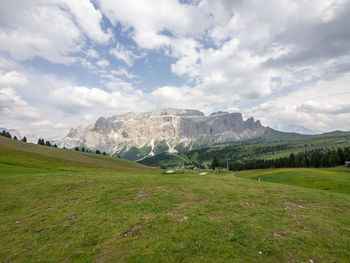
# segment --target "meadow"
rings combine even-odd
[[[167,174],[163,171],[118,158],[40,146],[0,137],[0,262],[339,262],[350,262],[350,194],[349,190],[350,172],[344,168],[324,169],[286,169],[260,170],[231,173],[210,173],[203,175],[193,172]],[[261,181],[257,182],[255,177],[260,177]]]

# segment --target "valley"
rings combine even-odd
[[[275,140],[268,142],[271,138],[262,137],[250,140],[225,144],[221,144],[206,148],[172,154],[164,153],[143,159],[138,162],[151,166],[164,168],[198,167],[199,164],[208,166],[212,161],[214,155],[222,160],[222,167],[226,167],[226,159],[230,164],[234,161],[248,161],[254,159],[258,159],[272,160],[283,157],[288,157],[291,153],[295,154],[318,149],[333,149],[345,147],[349,147],[350,143],[350,132],[338,132],[316,135],[309,135],[289,134],[289,138],[287,133],[280,133],[276,131]],[[278,137],[279,133],[283,136]]]

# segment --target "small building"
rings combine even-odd
[[[350,170],[350,161],[345,161],[345,166],[349,168]]]

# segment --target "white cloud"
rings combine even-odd
[[[193,88],[186,86],[177,87],[171,86],[165,86],[155,89],[151,94],[154,105],[158,108],[165,108],[169,107],[182,108],[193,108],[201,110],[208,113],[217,109],[222,107],[218,105],[227,104],[232,98],[223,99],[221,96],[214,93],[208,93],[204,92],[200,89]]]
[[[4,72],[0,70],[0,87],[2,86],[6,87],[17,86],[21,86],[27,84],[28,82],[27,78],[22,74],[16,71],[14,71]]]
[[[97,42],[102,43],[106,42],[111,38],[110,32],[105,32],[102,30],[100,25],[102,20],[102,15],[100,11],[94,8],[93,4],[88,0],[81,0],[77,1],[67,0],[56,0],[57,5],[66,5],[74,16],[77,23],[79,27],[89,38]]]
[[[87,56],[91,57],[92,58],[98,58],[99,56],[98,52],[95,50],[90,48],[90,50],[89,48],[86,52]]]
[[[142,55],[137,55],[131,50],[129,50],[122,45],[118,43],[117,43],[116,47],[110,50],[110,54],[117,58],[118,59],[124,61],[129,67],[133,65],[135,59],[138,59],[144,56]]]
[[[350,2],[345,0],[305,1],[282,0],[260,1],[203,0],[186,3],[176,0],[115,1],[101,0],[92,1],[42,0],[27,1],[23,0],[0,1],[0,52],[10,59],[0,58],[0,87],[2,96],[0,100],[2,112],[8,123],[14,123],[23,109],[36,114],[35,126],[48,132],[53,123],[73,123],[90,120],[110,112],[132,111],[160,107],[176,107],[197,108],[206,112],[217,110],[237,111],[241,109],[246,114],[256,116],[271,126],[282,128],[292,122],[318,131],[336,128],[350,129],[346,123],[350,109],[346,83],[349,83],[350,61],[350,19]],[[40,57],[55,63],[64,63],[67,71],[74,68],[72,75],[82,67],[82,72],[92,74],[103,89],[85,87],[87,79],[81,79],[80,73],[72,80],[46,74],[34,65],[30,66],[19,61]],[[135,60],[148,56],[150,62],[146,65],[157,74],[147,74],[147,69],[133,68]],[[173,76],[169,81],[157,75],[158,66],[168,66]],[[133,86],[139,81],[144,81],[147,91],[140,91]],[[141,80],[144,74],[151,80]],[[113,29],[104,29],[112,23]],[[38,116],[47,112],[47,117]],[[280,94],[289,94],[285,98]],[[119,66],[124,63],[129,67]],[[156,83],[150,88],[149,83]],[[162,64],[153,63],[160,60]],[[111,48],[112,42],[117,44]]]
[[[127,71],[125,68],[121,67],[116,70],[111,70],[111,73],[118,76],[123,76],[129,79],[134,79],[139,77],[139,76]]]
[[[54,90],[50,93],[50,97],[53,103],[59,108],[65,112],[72,114],[79,114],[83,110],[112,110],[120,112],[121,111],[128,111],[138,109],[144,109],[149,108],[150,104],[143,100],[143,93],[139,90],[135,90],[131,93],[120,91],[107,92],[100,89],[77,86],[72,87],[65,87]]]
[[[176,36],[190,34],[200,34],[209,24],[210,17],[208,13],[202,11],[200,6],[188,5],[182,4],[176,0],[170,0],[166,1],[158,0],[148,0],[140,1],[136,0],[122,1],[116,1],[98,0],[102,11],[115,26],[119,22],[123,24],[125,30],[133,29],[131,35],[136,42],[140,47],[149,49],[158,48],[169,45],[173,38],[164,31],[168,31],[172,35]]]
[[[99,60],[96,64],[101,67],[104,68],[109,66],[110,65],[109,61],[102,59],[103,60]]]
[[[14,58],[18,60],[24,60],[38,56],[53,62],[63,63],[68,64],[76,61],[73,54],[81,50],[85,43],[84,33],[94,41],[101,42],[105,42],[110,38],[109,33],[104,33],[100,26],[102,15],[99,11],[95,9],[89,0],[79,1],[51,1],[37,0],[33,1],[15,0],[13,1],[2,1],[0,13],[0,50],[8,52]]]
[[[40,116],[38,112],[32,107],[28,105],[26,101],[23,100],[19,94],[15,92],[12,88],[0,88],[0,110],[1,116],[0,120],[4,122],[8,119],[26,120],[31,119],[36,119]]]
[[[266,124],[279,129],[284,129],[290,124],[301,125],[316,131],[326,131],[339,129],[350,130],[349,117],[350,119],[350,92],[348,84],[350,81],[350,73],[334,80],[322,80],[313,85],[305,86],[300,89],[280,97],[270,99],[257,106],[251,108],[248,112],[259,118]]]

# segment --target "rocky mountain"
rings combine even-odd
[[[201,112],[197,110],[183,109],[163,109],[144,113],[127,113],[106,118],[102,117],[95,122],[85,127],[80,125],[76,128],[71,128],[67,136],[60,140],[54,141],[60,147],[72,148],[77,147],[83,147],[93,150],[98,149],[109,154],[119,155],[125,158],[136,160],[163,152],[175,153],[179,151],[189,150],[194,148],[207,147],[214,144],[251,139],[261,136],[265,132],[267,128],[261,125],[260,121],[254,121],[253,117],[243,121],[242,113],[235,113],[219,112],[206,116]]]

